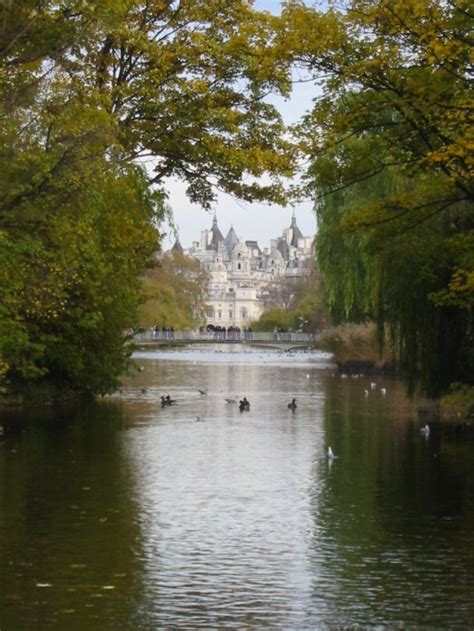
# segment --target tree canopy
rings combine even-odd
[[[187,328],[193,329],[205,323],[205,291],[208,280],[208,274],[197,260],[178,252],[171,251],[160,256],[157,266],[147,271],[143,279],[142,305],[139,310],[139,325],[145,329],[155,325],[161,328],[166,327],[172,327],[176,330]]]
[[[418,384],[432,396],[446,389],[451,380],[473,380],[472,310],[474,297],[473,170],[473,73],[472,6],[467,0],[351,0],[323,13],[292,0],[285,5],[280,47],[321,86],[322,92],[299,128],[302,152],[311,160],[307,173],[307,191],[314,197],[318,223],[319,262],[326,284],[329,307],[336,321],[377,318],[382,333],[389,323],[411,390]]]
[[[94,393],[111,392],[126,366],[129,351],[122,331],[136,323],[141,291],[140,274],[152,263],[161,241],[159,227],[166,210],[166,178],[172,175],[187,181],[189,198],[207,208],[219,188],[245,199],[282,200],[283,189],[277,180],[292,171],[292,148],[283,135],[283,124],[275,108],[263,100],[270,89],[286,94],[290,86],[286,68],[271,52],[275,17],[257,12],[245,0],[100,0],[94,3],[82,0],[26,0],[20,3],[7,0],[0,3],[0,247],[0,374],[3,389],[21,389],[26,384],[52,382],[60,389]],[[260,185],[256,178],[268,172],[271,184]]]

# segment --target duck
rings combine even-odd
[[[170,395],[167,395],[165,398],[162,394],[161,399],[161,405],[164,406],[168,406],[172,405],[176,403],[176,400],[171,399]]]
[[[207,391],[200,389],[198,389],[198,392],[202,395],[207,395]]]
[[[287,407],[292,410],[294,411],[297,407],[296,400],[294,397],[291,402],[292,403],[289,403]]]
[[[244,398],[239,402],[239,409],[241,412],[244,411],[249,411],[250,409],[250,404],[246,397],[242,397]]]
[[[237,402],[236,399],[229,398],[225,398],[225,401],[230,404],[233,404]]]
[[[327,457],[329,461],[332,461],[335,457],[335,456],[332,450],[331,446],[329,446],[327,452]]]
[[[430,432],[430,429],[428,425],[426,423],[424,426],[420,428],[420,432],[425,436],[429,436]]]

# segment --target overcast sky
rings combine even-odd
[[[190,203],[185,194],[186,185],[178,181],[168,181],[168,187],[170,195],[169,200],[180,241],[183,247],[189,247],[192,241],[199,240],[201,230],[211,227],[214,210],[216,213],[219,226],[224,237],[232,224],[240,240],[256,239],[262,247],[267,246],[271,238],[281,235],[283,229],[289,227],[294,209],[298,225],[305,236],[313,236],[315,232],[315,220],[311,204],[307,203],[285,208],[274,205],[241,202],[228,195],[220,194],[217,202],[210,214],[198,206]],[[291,98],[288,102],[281,99],[275,102],[287,123],[295,122],[310,106],[316,90],[311,84],[296,84]],[[255,8],[278,13],[280,9],[280,0],[256,0]],[[169,249],[174,242],[174,236],[169,227],[164,227],[168,234],[163,243],[164,249]]]

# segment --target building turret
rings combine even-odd
[[[291,240],[289,244],[290,245],[294,247],[298,247],[298,240],[304,238],[304,236],[299,228],[296,223],[296,220],[295,211],[293,211],[292,219],[290,228],[291,232]]]
[[[232,225],[224,241],[225,247],[229,257],[230,258],[232,251],[234,247],[238,242],[239,240],[237,235],[233,227]]]
[[[220,241],[224,241],[224,238],[218,227],[216,214],[214,214],[213,222],[212,227],[209,232],[210,240],[208,244],[207,249],[214,250],[218,250],[218,245]]]
[[[172,252],[178,252],[179,254],[183,254],[184,252],[183,248],[180,243],[179,238],[176,238],[176,240],[172,248],[171,249]]]

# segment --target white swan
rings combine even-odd
[[[327,454],[328,460],[332,461],[335,457],[335,456],[332,450],[331,446],[329,446],[327,452]]]

